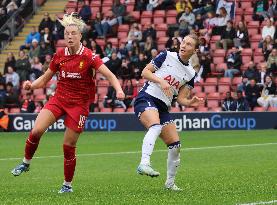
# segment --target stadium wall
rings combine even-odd
[[[277,129],[277,112],[220,112],[212,113],[172,113],[172,118],[174,119],[178,131],[193,130],[242,130],[265,129]],[[141,131],[145,130],[133,113],[125,113],[121,114],[115,113],[111,113],[107,114],[103,113],[94,113],[89,115],[85,125],[85,131]],[[26,131],[30,131],[34,124],[36,116],[36,114],[10,114],[9,131],[15,132]],[[49,128],[49,131],[63,131],[65,128],[63,119],[59,119],[56,123]]]

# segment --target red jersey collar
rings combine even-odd
[[[83,43],[80,43],[80,46],[77,52],[76,51],[76,55],[82,55],[83,52],[85,47],[81,44]],[[72,55],[72,53],[71,55],[67,46],[65,49],[65,56],[67,56]]]

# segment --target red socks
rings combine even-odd
[[[64,154],[64,172],[65,182],[71,182],[73,178],[76,164],[75,147],[72,147],[64,144],[63,146]]]
[[[27,140],[26,139],[25,150],[25,157],[27,160],[31,160],[38,146],[40,139],[41,136],[37,136],[32,134],[32,131],[31,131]]]

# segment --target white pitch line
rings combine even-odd
[[[262,146],[273,145],[277,145],[277,141],[276,143],[269,143],[253,144],[249,144],[233,145],[219,146],[201,147],[197,147],[185,148],[181,150],[183,151],[189,151],[198,150],[217,149],[227,148],[246,147],[251,147]],[[76,155],[79,157],[86,156],[97,156],[112,155],[131,154],[137,154],[142,152],[140,151],[130,151],[128,152],[119,152],[101,153],[96,153],[84,154],[80,154]],[[64,156],[62,155],[57,155],[55,156],[47,156],[33,157],[33,159],[38,159],[55,158],[60,158]],[[0,161],[17,160],[22,159],[22,157],[20,158],[0,158]],[[153,152],[165,152],[168,150],[164,149],[166,150],[157,150]]]
[[[273,201],[261,202],[263,201],[259,202],[255,202],[242,204],[235,204],[238,205],[259,205],[268,204],[272,204],[277,203],[277,200],[271,200]]]

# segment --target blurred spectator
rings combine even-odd
[[[151,36],[148,36],[145,43],[144,48],[144,53],[149,59],[151,56],[151,50],[153,49],[157,49],[157,45],[155,41],[154,42]],[[137,55],[139,54],[137,53],[136,53]]]
[[[132,44],[131,49],[132,53],[138,57],[139,54],[141,49],[140,50],[139,42],[136,40],[132,42]]]
[[[0,131],[4,130],[8,130],[9,118],[8,114],[7,114],[3,108],[5,107],[0,103]]]
[[[4,73],[5,75],[8,71],[8,67],[10,66],[14,68],[15,66],[16,61],[13,53],[11,52],[9,52],[7,56],[7,57],[4,68]]]
[[[118,76],[119,70],[121,68],[121,64],[122,62],[117,56],[117,55],[116,51],[113,51],[111,55],[111,59],[107,62],[106,61],[106,65],[112,73],[116,76]]]
[[[272,77],[270,76],[266,76],[265,78],[265,82],[263,86],[262,92],[261,93],[261,97],[258,98],[257,101],[258,104],[263,107],[268,108],[269,104],[269,103],[271,100],[271,99],[275,93],[276,89],[274,82],[272,82]]]
[[[211,64],[211,58],[208,44],[207,43],[205,38],[200,38],[199,41],[199,53],[198,51],[199,60],[200,66],[201,64],[199,75],[200,76],[204,79],[206,79],[207,75],[211,72],[210,62]]]
[[[271,37],[272,40],[274,37],[275,32],[275,28],[273,24],[272,25],[272,21],[268,18],[266,18],[265,21],[266,21],[266,25],[264,27],[263,25],[262,32],[262,39],[265,40],[268,35]]]
[[[19,105],[19,97],[17,93],[15,91],[14,93],[13,84],[10,82],[6,84],[6,93],[5,102],[4,104],[5,108],[9,108],[18,107]]]
[[[255,79],[257,83],[259,80],[259,73],[256,66],[253,61],[250,61],[248,65],[248,67],[246,71],[244,72],[243,77],[243,78],[247,78],[249,80],[251,79]]]
[[[213,12],[209,12],[207,13],[207,17],[204,21],[204,28],[199,30],[200,35],[206,37],[210,37],[212,34],[213,29],[217,23],[217,18],[214,17],[214,13]]]
[[[232,17],[234,16],[234,11],[235,3],[229,1],[228,3],[228,0],[217,0],[216,3],[216,14],[220,14],[220,8],[224,8],[229,16]]]
[[[104,57],[104,55],[102,49],[96,42],[97,41],[93,40],[90,42],[91,48],[91,49],[94,53],[99,55],[101,59],[102,58]]]
[[[10,82],[10,84],[11,82],[15,91],[18,91],[20,86],[20,82],[19,75],[15,72],[13,67],[9,66],[8,68],[8,72],[5,75],[6,80],[6,84]]]
[[[126,107],[123,101],[117,100],[116,97],[116,93],[115,89],[111,86],[109,86],[108,89],[108,91],[103,103],[104,107],[107,108],[113,108],[120,107],[126,109]]]
[[[42,67],[42,71],[43,73],[49,68],[50,64],[50,63],[52,59],[51,55],[46,55],[45,57],[45,61]]]
[[[26,38],[25,43],[25,45],[20,46],[20,50],[26,49],[30,49],[32,41],[35,39],[38,41],[36,42],[39,42],[41,37],[40,33],[38,32],[37,31],[35,25],[34,27],[33,25],[32,30],[28,35]]]
[[[53,51],[51,47],[47,45],[43,42],[40,43],[39,56],[40,62],[43,64],[45,61],[45,57],[48,55],[52,56],[54,52]]]
[[[275,92],[270,101],[271,102],[269,102],[271,107],[277,107],[277,78],[276,76],[274,81],[275,85]]]
[[[276,21],[277,15],[277,0],[272,0],[272,2],[268,10],[267,14],[269,17],[270,18],[274,18],[274,21]]]
[[[128,58],[131,64],[132,63],[134,64],[137,63],[139,58],[135,51],[131,50],[129,51],[128,52]]]
[[[42,35],[44,33],[44,29],[45,27],[49,28],[50,32],[52,32],[54,27],[54,23],[51,19],[48,12],[45,12],[44,15],[44,17],[40,23],[39,27],[39,31]]]
[[[270,38],[272,37],[268,35],[265,39],[263,43],[263,45],[262,49],[265,60],[266,62],[268,58],[268,57],[272,50],[274,45],[274,42],[272,38]]]
[[[142,33],[140,29],[139,30],[139,25],[137,23],[133,23],[131,26],[130,31],[129,31],[127,39],[128,39],[128,45],[127,50],[129,46],[130,47],[133,41],[138,40],[136,41],[141,41],[142,39]]]
[[[242,64],[242,58],[240,49],[238,47],[234,47],[232,52],[227,56],[227,70],[225,70],[224,77],[228,77],[233,78],[235,74],[241,73],[240,72],[240,68]]]
[[[102,18],[102,14],[99,12],[97,12],[96,15],[96,17],[94,21],[93,20],[93,25],[97,33],[97,36],[100,38],[106,38],[106,36],[109,30],[111,30],[111,26],[109,24],[107,20]]]
[[[64,28],[61,24],[60,21],[59,21],[57,16],[55,16],[55,20],[53,24],[53,29],[52,33],[53,35],[53,39],[56,41],[60,39],[64,39]]]
[[[213,27],[213,32],[212,30],[213,35],[220,35],[225,29],[227,25],[228,21],[230,21],[230,17],[227,12],[225,8],[223,7],[222,6],[219,10],[219,15],[216,19],[214,23],[215,23],[215,27]]]
[[[137,96],[137,90],[132,83],[132,82],[129,78],[129,80],[124,81],[123,86],[123,90],[125,94],[125,99],[123,101],[126,107],[127,108],[132,107],[136,96]]]
[[[135,11],[145,11],[146,9],[146,5],[147,7],[148,0],[136,0],[135,3]]]
[[[44,106],[42,101],[37,101],[35,104],[35,108],[34,113],[39,113],[42,109]]]
[[[253,5],[254,9],[253,20],[257,21],[261,21],[260,22],[264,20],[265,17],[266,19],[266,11],[267,11],[269,6],[268,4],[268,0],[256,0]]]
[[[259,80],[257,82],[258,85],[263,85],[264,84],[264,80],[267,72],[267,64],[265,63],[261,63],[259,71]]]
[[[149,3],[147,5],[146,10],[151,11],[153,11],[159,4],[159,0],[149,0]]]
[[[35,57],[39,57],[40,49],[38,42],[35,38],[34,40],[33,38],[31,48],[29,52],[29,58],[31,59]]]
[[[140,53],[139,56],[138,62],[134,64],[134,78],[137,80],[141,79],[141,74],[143,69],[146,67],[147,63],[145,55],[142,53]]]
[[[179,33],[179,30],[175,30],[177,31],[174,31],[173,37],[168,39],[168,42],[167,40],[165,47],[167,48],[165,49],[170,49],[173,43],[173,39],[177,38],[179,42],[180,45],[182,41],[183,40]]]
[[[248,84],[248,78],[246,77],[242,77],[242,81],[239,85],[238,83],[238,88],[237,89],[238,91],[245,92],[246,87]]]
[[[6,84],[4,82],[0,82],[0,106],[3,106],[5,102],[6,92],[6,87],[5,89]]]
[[[222,46],[224,50],[226,50],[233,45],[233,40],[236,36],[236,33],[234,28],[233,27],[233,22],[228,20],[226,29],[223,30],[221,36],[221,40],[220,40],[216,42],[216,47],[218,48],[222,48]]]
[[[0,27],[1,27],[5,24],[8,19],[8,14],[7,16],[6,12],[4,8],[0,8]]]
[[[246,87],[245,91],[245,95],[251,109],[252,111],[256,105],[257,107],[257,100],[260,96],[260,89],[258,85],[257,86],[256,81],[255,79],[251,79],[249,83]]]
[[[196,17],[195,21],[194,26],[195,31],[198,32],[203,29],[204,29],[204,22],[202,18],[201,14],[197,14]]]
[[[33,113],[35,109],[35,104],[33,100],[31,99],[32,95],[29,91],[27,94],[26,92],[25,98],[21,103],[21,113]]]
[[[267,73],[270,75],[277,75],[277,49],[273,49],[269,56],[267,60],[267,65],[268,69]]]
[[[42,69],[43,66],[42,66],[41,62],[40,62],[38,57],[34,57],[32,61],[31,67],[31,71],[29,79],[32,81],[36,80],[38,78],[43,74]]]
[[[227,92],[226,95],[226,96],[222,104],[222,111],[236,111],[236,105],[235,101],[231,95],[231,92]]]
[[[236,37],[232,40],[234,41],[234,45],[235,47],[239,47],[242,48],[240,47],[246,48],[244,47],[249,47],[249,40],[248,31],[244,23],[245,22],[240,21],[237,26],[236,31]]]
[[[181,37],[184,37],[189,34],[190,30],[187,22],[183,19],[182,18],[179,22],[179,26],[178,31]]]
[[[189,7],[185,7],[185,9],[184,13],[180,16],[179,20],[179,24],[182,20],[183,21],[187,24],[188,24],[188,28],[191,29],[193,26],[195,22],[195,15],[192,13],[190,8]]]
[[[180,43],[178,39],[179,38],[173,38],[171,48],[170,46],[169,51],[174,52],[178,52],[180,47]]]
[[[178,2],[176,4],[176,9],[177,13],[180,13],[184,12],[186,7],[187,7],[191,10],[193,9],[191,4],[190,1],[191,0],[178,0]]]
[[[146,28],[142,33],[142,42],[145,42],[147,37],[150,36],[151,36],[153,40],[156,40],[156,31],[154,27],[156,25],[149,23],[151,22],[147,22],[145,26],[147,26],[144,28]]]
[[[159,4],[156,8],[156,10],[170,10],[175,8],[174,3],[175,5],[175,0],[159,0]]]
[[[47,45],[45,46],[50,46],[53,50],[54,48],[54,40],[53,36],[48,27],[45,27],[44,30],[44,32],[41,37],[41,42],[43,42]]]
[[[90,18],[92,13],[91,12],[90,5],[89,7],[89,2],[87,1],[83,2],[85,1],[79,1],[81,9],[80,8],[79,15],[82,19],[83,21],[84,19],[85,23],[89,23],[88,22]]]
[[[112,11],[115,17],[117,18],[118,24],[122,24],[123,22],[123,18],[126,14],[126,6],[119,1],[121,0],[114,0],[114,4],[112,6]]]
[[[6,7],[7,11],[8,14],[11,10],[17,10],[18,8],[18,6],[15,0],[11,0],[7,5]]]
[[[28,80],[28,76],[31,68],[31,66],[27,57],[24,51],[22,50],[23,51],[19,51],[19,57],[16,61],[15,67],[16,69],[16,71],[19,75],[21,83],[23,81],[24,81]]]
[[[128,51],[126,47],[124,42],[121,42],[120,45],[118,52],[118,54],[117,54],[120,59],[125,58],[127,58],[128,54]]]
[[[104,52],[105,56],[109,58],[112,56],[112,52],[116,50],[112,47],[112,43],[111,42],[107,42],[106,46],[105,44]]]
[[[236,111],[250,111],[249,108],[248,102],[247,101],[243,95],[242,96],[242,91],[237,91],[237,100],[235,101],[236,107]]]
[[[3,76],[1,72],[0,73],[0,83],[4,83],[4,85],[6,81],[4,76]]]
[[[118,69],[117,76],[122,79],[123,79],[123,81],[127,80],[132,79],[134,74],[133,71],[133,63],[129,63],[126,59],[122,59],[122,63],[119,70]]]

